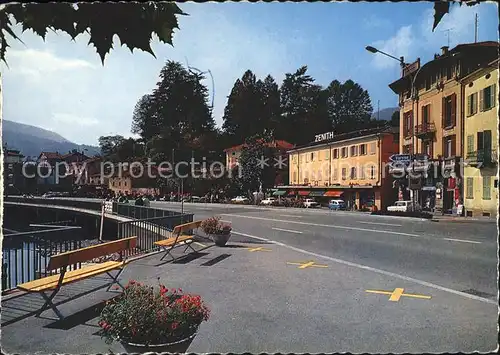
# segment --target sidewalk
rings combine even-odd
[[[254,239],[233,236],[226,248],[211,247],[188,259],[172,263],[160,262],[160,255],[154,255],[132,262],[123,274],[122,281],[133,279],[153,285],[157,284],[158,279],[168,287],[181,288],[186,292],[200,294],[211,309],[211,318],[203,324],[186,352],[205,353],[327,353],[331,352],[376,353],[455,352],[490,351],[495,347],[497,336],[496,302],[486,303],[390,276],[320,258],[264,241],[258,242]],[[96,304],[112,296],[101,290],[63,304],[58,308],[70,318],[63,322],[29,316],[2,327],[2,351],[12,353],[78,353],[84,349],[88,353],[121,353],[125,350],[118,342],[107,346],[98,335]],[[18,317],[23,313],[40,306],[40,296],[27,295],[2,302],[2,321]],[[98,277],[63,288],[61,297],[69,297],[99,283]],[[42,316],[52,316],[48,310]],[[394,297],[390,295],[400,289]]]
[[[491,217],[465,217],[454,215],[434,215],[432,219],[433,222],[446,222],[469,223],[497,223],[497,216]]]

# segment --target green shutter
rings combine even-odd
[[[474,135],[468,135],[467,138],[467,153],[471,153],[474,152]]]
[[[491,177],[489,176],[483,176],[483,199],[486,200],[490,200],[491,198]]]
[[[483,89],[479,91],[479,109],[481,112],[484,111],[484,90],[486,89]]]
[[[472,199],[473,197],[473,179],[472,177],[468,177],[466,183],[467,181],[466,189],[467,187],[466,194],[466,198],[468,199]]]
[[[490,107],[495,107],[496,105],[496,83],[489,87],[491,87],[490,91],[491,99],[490,103]]]
[[[473,102],[472,98],[473,96],[472,94],[468,96],[467,101],[467,116],[471,116],[473,114],[472,105],[472,100]]]

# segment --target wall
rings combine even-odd
[[[474,135],[474,151],[478,151],[477,140],[477,132],[481,132],[487,130],[491,130],[492,134],[492,156],[497,156],[498,152],[498,130],[497,132],[499,106],[498,101],[498,81],[499,73],[498,69],[492,69],[482,71],[470,79],[472,86],[469,86],[469,81],[464,82],[464,87],[466,102],[465,108],[464,155],[467,155],[467,135]],[[469,164],[464,167],[464,204],[466,211],[471,211],[473,216],[478,215],[482,215],[485,211],[492,216],[496,215],[497,210],[498,192],[498,188],[494,187],[495,181],[498,177],[497,172],[497,165],[478,168]],[[479,105],[479,91],[493,84],[497,84],[495,99],[495,106],[491,109],[482,112],[477,105],[477,112],[473,115],[468,117],[467,106],[467,97],[471,94],[477,92],[478,102]],[[490,199],[483,199],[483,176],[490,176]],[[473,198],[467,198],[467,178],[473,178]],[[490,78],[486,79],[487,73],[490,73]]]

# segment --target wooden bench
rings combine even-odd
[[[111,277],[112,281],[107,289],[107,292],[116,283],[123,289],[125,288],[119,283],[118,278],[123,271],[126,261],[123,257],[123,252],[127,250],[135,248],[137,243],[137,237],[130,237],[114,241],[103,243],[58,254],[51,256],[48,266],[45,268],[49,271],[60,269],[60,273],[55,275],[45,277],[21,284],[16,286],[21,290],[31,293],[40,293],[46,302],[36,314],[38,318],[41,313],[50,307],[60,319],[64,318],[52,301],[62,286],[71,283],[105,273]],[[109,255],[117,252],[120,253],[120,261],[111,261],[85,266],[79,269],[67,271],[68,266],[83,262],[91,261],[95,258]],[[109,272],[113,270],[118,270],[118,273],[114,276]],[[46,291],[53,291],[50,295],[45,294]]]
[[[188,248],[191,248],[194,252],[198,252],[191,246],[194,236],[192,233],[187,233],[199,228],[203,222],[200,220],[175,226],[169,238],[153,243],[161,248],[165,249],[165,253],[160,260],[163,260],[168,254],[172,258],[172,262],[175,259],[171,253],[171,252],[175,247],[180,246],[180,243],[184,243],[186,246],[185,253]]]

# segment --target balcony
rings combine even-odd
[[[479,150],[472,152],[467,152],[467,157],[466,155],[467,162],[469,166],[475,166],[480,168],[483,167],[494,165],[498,163],[497,154],[496,150]]]
[[[421,124],[416,126],[415,133],[416,136],[422,138],[433,134],[436,132],[436,128],[434,123],[424,123],[426,124]]]

